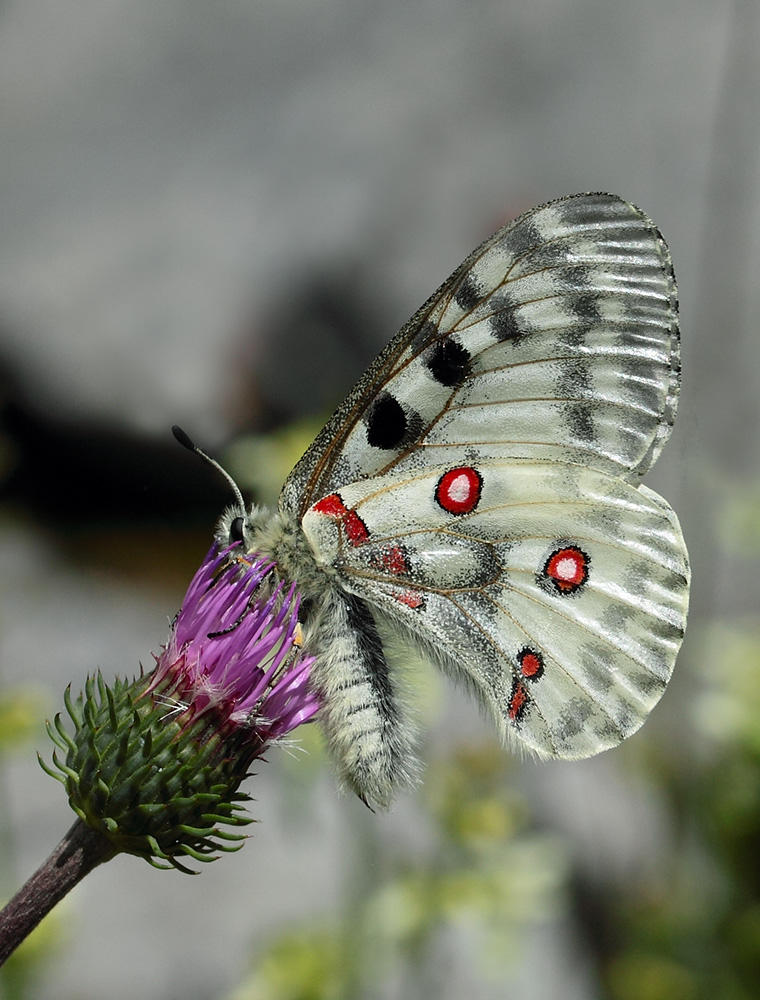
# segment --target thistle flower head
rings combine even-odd
[[[203,716],[246,749],[242,752],[257,757],[261,748],[314,716],[318,705],[308,686],[309,671],[314,658],[299,656],[296,645],[298,601],[294,585],[285,593],[283,583],[271,584],[275,566],[252,555],[234,555],[234,549],[219,551],[215,545],[193,579],[146,693],[160,692],[187,725]]]
[[[72,807],[81,819],[111,839],[116,849],[140,855],[159,867],[172,866],[187,871],[178,859],[186,855],[201,861],[214,860],[216,850],[236,850],[244,836],[219,830],[218,823],[239,826],[250,822],[239,803],[249,798],[237,789],[252,763],[267,747],[316,714],[319,705],[308,684],[313,658],[303,654],[298,644],[298,597],[293,586],[288,590],[277,580],[275,563],[214,545],[194,577],[154,670],[130,682],[118,680],[109,688],[100,675],[87,681],[84,694],[74,701],[67,692],[64,700],[76,732],[69,736],[59,715],[48,729],[56,745],[66,754],[65,761],[52,754],[58,772],[42,767],[65,784]]]

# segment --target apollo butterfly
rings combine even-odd
[[[380,354],[287,478],[275,513],[235,505],[221,518],[217,540],[273,558],[283,579],[296,582],[303,596],[302,645],[317,656],[313,677],[322,702],[321,719],[342,775],[365,801],[387,805],[397,787],[414,778],[413,732],[382,637],[399,631],[439,667],[475,691],[507,740],[549,758],[584,758],[614,746],[638,729],[662,694],[670,678],[686,622],[689,582],[688,557],[676,515],[664,500],[639,482],[668,439],[676,410],[680,380],[676,287],[668,249],[656,227],[640,210],[610,194],[582,194],[535,208],[502,229],[473,252]]]

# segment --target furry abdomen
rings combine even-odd
[[[412,751],[413,731],[400,706],[400,701],[372,611],[364,601],[342,589],[333,566],[319,564],[298,522],[282,510],[273,514],[257,508],[249,514],[250,548],[275,560],[280,576],[295,583],[303,599],[303,647],[306,654],[317,657],[311,673],[312,684],[322,703],[318,717],[342,778],[365,803],[388,807],[397,788],[415,780],[418,765]]]
[[[325,578],[326,590],[304,632],[304,647],[317,656],[312,672],[312,681],[321,701],[319,718],[343,779],[365,803],[388,806],[397,787],[413,780],[416,773],[416,761],[411,749],[412,737],[408,720],[403,717],[395,686],[373,615],[364,601],[340,590]]]

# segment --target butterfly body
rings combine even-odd
[[[323,703],[321,718],[342,774],[364,800],[387,804],[397,786],[414,778],[413,734],[386,651],[389,636],[400,634],[475,693],[498,724],[504,738],[545,756],[577,759],[614,746],[640,726],[668,683],[685,626],[689,578],[688,558],[676,516],[666,502],[638,482],[667,439],[674,418],[680,378],[675,280],[664,240],[644,213],[612,195],[579,195],[532,210],[485,242],[457,270],[383,351],[290,474],[275,513],[230,511],[219,526],[220,541],[230,541],[232,522],[243,516],[243,545],[274,558],[283,577],[298,584],[304,599],[304,646],[317,656],[313,677]]]

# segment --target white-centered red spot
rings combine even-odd
[[[448,471],[439,479],[435,491],[436,502],[447,512],[458,515],[467,514],[474,510],[480,499],[482,488],[482,476],[473,467],[458,467]]]
[[[521,672],[524,678],[531,681],[537,680],[542,676],[544,669],[543,657],[541,653],[529,647],[525,647],[519,652],[517,657]]]
[[[312,509],[341,522],[349,542],[355,546],[365,542],[369,537],[369,532],[364,522],[355,510],[348,509],[338,493],[333,493],[319,500]]]
[[[545,565],[544,570],[545,575],[561,593],[571,593],[577,590],[588,581],[590,559],[581,549],[574,546],[568,546],[557,550],[550,556]]]

